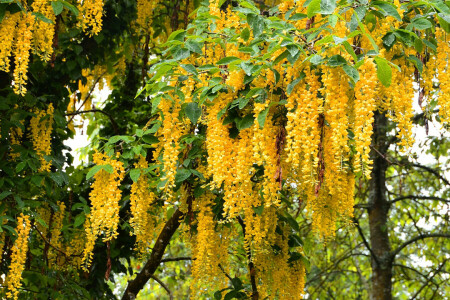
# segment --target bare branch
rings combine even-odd
[[[445,238],[450,238],[450,233],[432,233],[428,234],[422,234],[415,237],[407,241],[402,244],[396,249],[393,251],[391,255],[392,259],[394,259],[396,255],[398,255],[401,251],[402,250],[409,245],[418,241],[428,238],[434,238],[432,237],[440,238],[438,237]]]
[[[431,196],[427,196],[409,195],[405,195],[407,196],[402,196],[392,200],[389,202],[392,204],[399,201],[415,199],[422,200],[430,200],[439,201],[447,203],[450,203],[450,200],[444,199],[439,197]]]
[[[166,258],[161,260],[161,263],[168,262],[177,261],[192,260],[194,260],[190,257],[177,257],[175,258]]]
[[[102,110],[98,109],[93,109],[89,110],[79,111],[68,113],[66,113],[65,116],[74,116],[80,114],[88,113],[92,112],[97,113],[95,112],[101,113],[107,116],[110,120],[112,125],[113,125],[113,129],[116,135],[117,133],[118,135],[118,126],[112,115]]]
[[[422,286],[414,295],[411,299],[412,300],[416,299],[417,297],[424,288],[432,281],[436,274],[438,274],[443,267],[446,263],[448,260],[449,259],[445,259],[440,265],[437,270],[434,270],[430,271],[429,276],[433,271],[433,275],[429,277],[425,283]]]
[[[357,219],[355,218],[353,218],[353,220],[363,241],[363,243],[365,246],[369,251],[372,257],[379,266],[380,263],[377,256],[375,254],[371,248],[365,237]]]
[[[175,299],[173,298],[173,294],[166,284],[163,283],[165,282],[163,282],[158,278],[154,275],[153,275],[149,278],[151,278],[157,282],[165,289],[169,296],[170,300],[171,300]]]
[[[450,182],[444,177],[436,170],[430,167],[415,163],[412,163],[411,166],[415,167],[420,168],[427,171],[427,172],[431,173],[437,177],[441,180],[447,185],[450,185]]]

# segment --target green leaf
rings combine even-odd
[[[199,107],[198,103],[195,102],[191,102],[186,104],[185,111],[186,116],[188,117],[193,124],[196,124],[202,113],[202,109]]]
[[[253,207],[253,211],[258,215],[262,215],[264,209],[264,205],[261,205],[257,207]]]
[[[309,4],[307,8],[307,16],[308,18],[312,18],[315,15],[320,12],[321,8],[321,0],[312,0]]]
[[[263,33],[265,23],[264,22],[264,18],[258,14],[248,14],[247,17],[247,21],[250,27],[252,28],[253,32],[255,38],[262,34],[262,31]]]
[[[386,87],[389,87],[391,83],[392,76],[392,72],[391,68],[386,60],[386,59],[379,57],[375,57],[375,61],[377,65],[377,74],[378,78],[382,84]]]
[[[412,25],[415,26],[413,27],[419,30],[424,30],[432,27],[432,23],[425,18],[419,18],[412,21]]]
[[[203,54],[201,44],[193,40],[187,40],[185,44],[186,48],[188,49],[192,52],[198,53],[199,54]]]
[[[186,48],[179,48],[173,55],[173,59],[176,60],[176,61],[185,59],[189,57],[190,55],[190,51]]]
[[[242,62],[240,65],[242,69],[246,74],[246,75],[251,76],[252,74],[252,69],[254,65],[248,62]]]
[[[357,82],[359,79],[359,73],[355,67],[351,66],[346,64],[347,65],[343,65],[342,67],[345,72],[353,81],[353,82]]]
[[[64,6],[61,2],[58,2],[52,1],[51,4],[53,11],[56,16],[60,14],[63,10]]]
[[[32,12],[32,16],[33,15],[40,20],[46,23],[52,24],[54,23],[53,21],[49,19],[41,13],[37,12]]]
[[[8,191],[2,191],[4,192],[0,193],[0,200],[2,200],[8,196],[12,194],[12,192]]]
[[[191,64],[183,64],[180,66],[188,72],[195,75],[198,75],[198,73],[195,67]]]
[[[286,91],[287,95],[290,95],[297,84],[306,76],[304,72],[300,73],[300,77],[296,79],[289,84],[288,85]]]
[[[190,170],[186,169],[178,169],[177,173],[175,177],[175,183],[180,183],[184,181],[190,177],[192,173],[191,172]]]
[[[340,55],[335,55],[331,57],[330,57],[328,61],[328,65],[332,67],[334,67],[347,64],[347,61]]]
[[[179,29],[181,30],[177,30],[171,33],[167,40],[168,41],[176,40],[183,41],[184,39],[185,34],[185,30],[183,29]]]
[[[257,119],[258,123],[261,129],[262,127],[263,129],[265,122],[265,121],[269,111],[269,107],[266,108],[258,114]]]
[[[65,7],[70,11],[76,16],[78,16],[79,12],[79,11],[75,6],[71,4],[66,1],[62,0],[58,0],[58,2],[62,3],[64,7]]]
[[[103,169],[104,170],[109,173],[112,174],[114,170],[112,166],[108,164],[106,165],[97,165],[91,168],[87,174],[86,177],[87,180],[94,176],[96,173]]]
[[[321,0],[320,7],[320,12],[325,15],[332,14],[336,8],[336,0]]]
[[[421,75],[423,71],[423,65],[422,61],[415,56],[413,55],[409,55],[408,60],[412,61],[413,63],[420,73]]]
[[[392,32],[388,32],[382,39],[384,45],[387,50],[391,49],[395,43],[396,39],[396,35]]]
[[[248,41],[248,40],[250,37],[250,31],[247,27],[243,30],[242,31],[240,37],[241,35],[241,37],[244,41]]]
[[[139,169],[132,169],[130,172],[130,178],[131,178],[133,182],[137,182],[140,177],[141,173],[141,170]]]
[[[251,99],[246,97],[244,98],[239,98],[239,109],[243,109],[248,103],[250,100]]]
[[[238,130],[240,130],[240,131],[251,127],[254,123],[254,118],[252,114],[248,114],[243,118],[238,121],[236,125]]]
[[[83,224],[85,221],[86,216],[85,215],[83,211],[82,213],[78,214],[75,218],[74,223],[74,227],[77,227]]]
[[[320,64],[323,60],[322,56],[318,55],[320,54],[316,54],[312,56],[311,55],[310,59],[309,59],[312,64],[316,65]]]
[[[216,62],[216,65],[226,65],[236,61],[240,60],[239,58],[234,56],[229,56],[231,57],[227,57],[223,58]]]
[[[255,13],[259,13],[259,9],[257,7],[250,3],[246,1],[240,1],[239,5],[242,7],[248,8],[252,10]]]
[[[402,22],[401,17],[398,12],[395,6],[390,3],[383,1],[371,1],[370,4],[378,8],[387,15],[389,16],[393,16],[396,20]]]
[[[26,167],[27,163],[26,161],[21,161],[23,162],[18,163],[16,167],[16,172],[18,173],[20,172]]]
[[[351,55],[354,61],[356,62],[358,59],[355,52],[354,51],[353,47],[352,47],[348,41],[344,41],[342,44],[347,52]]]
[[[142,140],[147,144],[154,144],[159,143],[159,139],[153,135],[146,135],[142,137]]]

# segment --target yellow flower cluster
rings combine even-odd
[[[24,269],[28,250],[28,239],[31,227],[29,216],[25,216],[21,213],[17,220],[17,238],[12,248],[11,263],[9,267],[9,271],[7,275],[6,282],[6,287],[7,291],[6,296],[9,299],[18,299],[19,290],[21,286],[22,273]]]
[[[55,32],[55,25],[54,25],[56,17],[55,16],[52,9],[51,2],[47,0],[35,0],[32,4],[33,11],[41,14],[53,22],[54,23],[46,23],[39,19],[38,18],[34,24],[33,33],[33,37],[34,49],[39,56],[45,61],[49,60],[51,55],[53,52],[53,40]]]
[[[39,172],[46,172],[50,171],[51,161],[46,161],[44,157],[46,155],[51,155],[51,135],[53,127],[53,117],[54,109],[52,104],[50,103],[46,111],[42,110],[35,110],[35,116],[31,118],[30,124],[31,130],[31,136],[34,150],[36,151],[40,159],[41,165]]]
[[[95,241],[99,235],[104,234],[103,241],[109,241],[113,239],[118,235],[119,213],[120,207],[119,203],[122,193],[119,188],[120,184],[124,177],[124,170],[123,163],[101,153],[97,152],[93,156],[93,162],[99,166],[111,166],[114,172],[110,173],[103,169],[97,172],[94,176],[95,181],[92,185],[92,190],[90,194],[91,210],[87,222],[89,222],[86,228],[86,243],[84,251],[83,261],[88,267],[91,263]]]
[[[437,31],[438,42],[436,62],[437,70],[437,75],[439,83],[440,90],[438,99],[439,109],[439,115],[441,119],[441,123],[444,124],[444,123],[449,124],[450,122],[450,71],[449,63],[450,49],[449,41],[446,38],[446,34],[440,27]]]
[[[318,151],[320,140],[319,115],[323,110],[323,100],[318,97],[318,92],[320,87],[320,83],[317,76],[314,71],[309,68],[304,68],[305,80],[298,84],[287,100],[286,108],[288,109],[286,129],[287,133],[286,142],[286,149],[287,155],[286,162],[290,164],[291,174],[293,178],[298,180],[298,184],[314,184],[316,180],[316,172],[318,161]]]
[[[400,140],[398,144],[403,150],[410,148],[414,142],[414,138],[412,134],[412,126],[413,128],[412,120],[413,114],[412,100],[414,97],[414,79],[412,75],[414,71],[414,67],[406,64],[400,64],[402,71],[394,69],[392,73],[392,84],[388,87],[386,96],[390,101],[390,113],[388,114],[393,121],[396,122],[399,130],[397,136]]]
[[[355,93],[354,106],[354,121],[353,128],[356,152],[353,163],[354,171],[357,172],[362,171],[367,178],[370,178],[371,165],[372,163],[369,154],[370,152],[371,136],[373,132],[373,126],[372,126],[374,119],[373,115],[376,108],[376,98],[378,82],[376,71],[376,67],[372,59],[366,59],[363,65],[359,68],[359,72],[362,74],[359,81],[355,85],[354,89]]]
[[[283,149],[277,149],[277,138],[280,129],[273,124],[272,117],[270,110],[267,114],[264,127],[260,128],[258,117],[265,109],[269,109],[269,103],[267,100],[266,103],[255,103],[254,112],[255,120],[253,128],[254,129],[253,144],[254,153],[253,154],[255,162],[260,165],[264,166],[264,178],[262,190],[264,197],[264,204],[267,208],[272,205],[279,206],[279,201],[278,192],[281,188],[281,184],[280,151]]]
[[[133,233],[136,237],[136,249],[142,254],[149,249],[151,243],[153,238],[156,222],[150,213],[151,206],[155,200],[155,194],[150,189],[147,175],[142,173],[148,168],[148,164],[144,156],[140,156],[139,161],[135,165],[136,169],[141,169],[141,174],[137,182],[134,182],[131,187],[130,203],[132,216],[129,221],[131,226],[133,229]]]
[[[78,0],[79,8],[80,12],[78,16],[83,31],[89,34],[89,36],[96,35],[101,31],[102,25],[103,6],[104,4],[103,0]]]
[[[9,56],[10,56],[13,47],[14,37],[16,34],[16,25],[19,19],[19,14],[11,14],[7,11],[4,16],[3,20],[0,24],[0,40],[2,41],[0,45],[0,71],[9,72],[10,64]]]
[[[290,230],[285,225],[281,230],[283,234],[277,234],[272,246],[267,252],[256,253],[254,259],[254,263],[257,271],[256,276],[258,280],[258,290],[262,299],[302,299],[302,296],[305,283],[305,271],[302,262],[298,259],[290,263],[288,240],[288,234]]]
[[[164,152],[163,153],[163,159],[164,167],[163,172],[164,176],[161,180],[166,180],[165,187],[168,199],[172,196],[171,190],[175,185],[175,177],[177,170],[178,156],[180,153],[180,146],[178,141],[183,134],[183,124],[179,118],[179,114],[181,109],[181,104],[177,96],[174,101],[167,99],[162,99],[159,105],[162,115],[162,129],[161,136],[162,140],[160,143]]]
[[[325,107],[324,111],[325,119],[328,122],[330,131],[330,144],[331,148],[326,150],[331,152],[333,157],[328,163],[326,167],[332,169],[334,174],[344,168],[344,163],[348,161],[349,150],[348,141],[348,117],[347,113],[348,101],[348,94],[349,88],[347,78],[341,69],[336,68],[324,67],[323,83],[324,87],[322,91],[325,95]]]
[[[50,266],[56,269],[64,266],[63,262],[60,258],[60,253],[55,249],[61,249],[63,244],[61,238],[61,233],[63,225],[63,222],[65,214],[65,203],[60,201],[56,203],[59,209],[56,213],[53,214],[51,229],[51,235],[50,242],[53,247],[50,247],[49,250],[48,260]]]
[[[32,27],[34,22],[34,18],[30,11],[20,17],[18,21],[14,53],[15,60],[14,61],[15,65],[14,74],[14,93],[24,96],[26,94],[27,90],[25,86],[28,78],[27,74],[29,61],[30,52],[32,40]]]
[[[191,290],[199,294],[215,289],[221,290],[226,287],[228,279],[223,275],[217,276],[224,273],[223,271],[228,272],[229,267],[228,258],[228,250],[230,239],[229,229],[224,228],[218,233],[216,229],[217,224],[213,219],[214,215],[211,209],[213,203],[214,195],[209,193],[196,200],[196,210],[198,210],[197,225],[197,233],[194,238],[193,245],[193,251],[192,274],[193,280],[191,284]]]
[[[140,28],[145,30],[146,32],[150,29],[152,21],[154,11],[157,6],[159,2],[159,0],[137,0],[137,23],[140,27]]]

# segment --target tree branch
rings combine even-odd
[[[398,247],[393,251],[391,255],[392,259],[394,259],[396,255],[398,255],[401,251],[404,248],[411,244],[424,239],[428,238],[439,237],[446,238],[450,238],[450,233],[432,233],[428,234],[422,234],[415,237],[405,242]]]
[[[157,282],[165,289],[169,296],[170,300],[173,300],[173,295],[171,291],[166,284],[163,283],[165,282],[163,282],[158,278],[156,276],[152,275],[153,276],[149,277]]]
[[[102,110],[98,109],[93,109],[89,110],[79,111],[68,113],[66,113],[65,116],[73,116],[85,113],[95,112],[94,113],[98,112],[103,114],[107,116],[110,120],[113,126],[113,131],[114,129],[115,134],[118,134],[118,126],[116,122],[113,118],[112,115]]]
[[[443,267],[446,263],[448,260],[449,259],[445,259],[440,265],[437,270],[434,270],[433,275],[429,277],[425,283],[422,286],[414,295],[411,299],[412,300],[416,299],[417,297],[424,288],[432,281],[436,274],[438,274]],[[429,275],[430,275],[432,271],[430,271]]]
[[[450,182],[444,177],[440,174],[439,173],[438,171],[434,169],[420,164],[412,163],[411,166],[423,169],[430,173],[431,173],[443,181],[445,184],[450,186]]]
[[[122,300],[131,300],[135,299],[139,291],[144,287],[147,282],[153,275],[156,270],[161,263],[163,254],[173,235],[176,231],[180,224],[180,219],[183,215],[183,214],[178,208],[167,222],[158,237],[153,248],[149,259],[141,271],[136,277],[135,279],[128,282],[128,285],[122,297]]]
[[[161,260],[161,263],[167,262],[178,261],[188,260],[192,260],[192,258],[190,257],[178,257],[174,258],[166,258]]]
[[[357,219],[355,218],[353,218],[353,220],[363,241],[363,243],[365,246],[369,251],[372,257],[379,266],[380,264],[380,263],[377,256],[375,254],[371,248],[365,237]]]
[[[421,200],[432,200],[439,201],[447,203],[450,203],[450,200],[444,199],[439,197],[431,196],[423,196],[409,195],[405,195],[407,196],[402,196],[392,200],[389,202],[392,204],[399,201],[406,200],[416,199]]]

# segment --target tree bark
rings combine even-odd
[[[376,112],[375,115],[373,140],[372,143],[372,150],[373,168],[370,182],[369,203],[369,216],[370,242],[373,255],[371,260],[372,272],[372,288],[370,294],[371,300],[388,300],[392,299],[392,268],[391,247],[388,232],[388,216],[390,205],[386,193],[386,172],[388,165],[385,155],[389,146],[387,138],[387,118],[382,114]]]
[[[180,219],[183,214],[178,208],[167,222],[158,237],[153,248],[150,258],[135,279],[129,282],[127,287],[122,297],[122,300],[131,300],[135,299],[138,293],[145,285],[150,278],[151,278],[161,262],[165,249],[170,242],[173,235],[176,231],[180,224]]]

